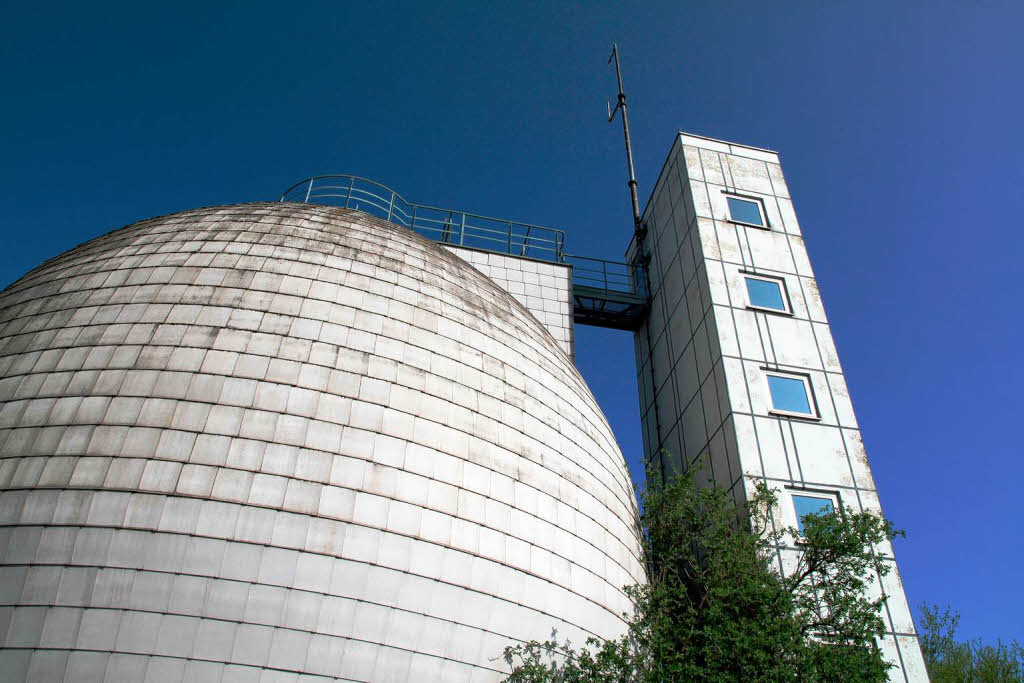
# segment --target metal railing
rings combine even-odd
[[[646,280],[642,267],[626,263],[566,254],[564,261],[573,267],[573,285],[601,291],[611,294],[621,294],[641,298],[647,298]]]
[[[564,231],[460,211],[410,203],[390,188],[365,178],[351,175],[319,175],[300,181],[284,192],[279,201],[331,205],[361,211],[409,229],[427,238],[440,243],[572,266],[572,292],[574,320],[580,323],[620,329],[635,330],[646,316],[649,296],[644,268],[638,265],[566,254]]]
[[[467,212],[411,203],[386,186],[367,179],[351,175],[319,175],[300,181],[284,192],[279,201],[325,204],[362,211],[407,228],[436,242],[558,263],[565,263],[564,243],[565,237],[562,230],[484,216]]]

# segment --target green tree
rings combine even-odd
[[[884,598],[870,600],[865,594],[876,573],[887,574],[890,565],[877,561],[873,547],[900,534],[883,518],[842,508],[835,514],[805,516],[798,562],[783,575],[777,570],[775,550],[788,538],[798,538],[797,529],[774,529],[770,512],[778,502],[775,493],[762,484],[741,510],[728,492],[714,485],[699,486],[693,469],[664,483],[656,473],[648,473],[648,485],[642,496],[641,530],[649,583],[625,587],[635,606],[625,635],[616,641],[590,640],[577,650],[553,634],[546,642],[534,641],[507,647],[502,656],[512,670],[508,682],[652,681],[772,681],[781,680],[848,681],[885,681],[889,667],[875,644],[885,627],[880,612]]]
[[[998,683],[1024,680],[1024,646],[1015,640],[1007,644],[999,641],[994,645],[984,645],[981,640],[959,641],[955,637],[961,616],[947,607],[941,610],[938,606],[925,603],[920,606],[920,637],[922,650],[929,675],[934,683],[971,682]]]

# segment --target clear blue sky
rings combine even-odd
[[[613,39],[620,43],[630,103],[641,197],[645,201],[677,129],[779,150],[834,329],[886,513],[909,532],[897,551],[909,598],[950,604],[963,613],[962,635],[1024,639],[1021,588],[1024,541],[1020,526],[1022,341],[1020,256],[1022,249],[1022,3],[1004,2],[711,3],[676,2],[612,5],[581,3],[503,7],[493,3],[9,3],[0,26],[0,195],[4,200],[0,285],[9,283],[43,260],[98,234],[149,216],[205,205],[274,198],[294,181],[317,172],[350,172],[381,181],[412,200],[566,228],[571,252],[617,259],[631,231],[619,129],[605,122],[605,99],[614,94],[614,73],[605,63]],[[630,335],[583,328],[578,329],[579,364],[608,414],[632,468],[641,456]]]

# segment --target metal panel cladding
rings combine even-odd
[[[142,681],[493,680],[501,676],[500,652],[511,640],[544,637],[554,628],[573,641],[618,635],[629,604],[620,587],[641,579],[632,484],[607,422],[569,359],[539,322],[508,294],[456,256],[397,226],[345,209],[283,203],[213,207],[147,220],[102,236],[45,263],[0,293],[0,668],[6,680]]]

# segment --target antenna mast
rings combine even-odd
[[[608,102],[608,122],[612,121],[619,110],[623,112],[621,116],[625,143],[628,171],[628,185],[631,199],[634,225],[634,232],[639,242],[643,232],[642,228],[637,195],[637,182],[635,176],[627,111],[626,96],[624,92],[617,44],[613,43],[612,53],[608,60],[608,64],[614,60],[618,85],[617,106],[613,110]]]

